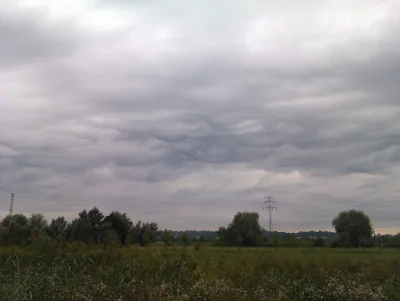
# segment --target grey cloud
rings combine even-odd
[[[51,61],[67,57],[78,48],[81,38],[76,32],[72,31],[69,24],[53,24],[49,18],[39,12],[33,13],[14,11],[5,9],[1,14],[0,34],[5,42],[2,48],[2,55],[0,61],[2,68],[10,68],[23,67],[29,64],[33,64],[40,60],[47,60]]]
[[[4,199],[12,191],[17,192],[19,211],[65,212],[67,216],[85,207],[97,206],[102,210],[125,210],[134,218],[157,220],[162,226],[182,228],[202,227],[211,228],[228,222],[235,210],[260,210],[265,193],[275,195],[281,209],[277,214],[276,227],[288,229],[330,227],[329,216],[349,206],[363,209],[372,214],[378,228],[397,228],[392,209],[398,196],[394,186],[399,173],[396,167],[400,157],[399,117],[400,113],[397,91],[399,44],[395,42],[400,25],[398,14],[391,11],[384,20],[371,24],[371,34],[357,27],[336,31],[334,22],[325,26],[326,34],[314,28],[327,11],[320,6],[313,6],[314,14],[305,9],[296,16],[283,5],[263,3],[266,7],[287,17],[276,18],[255,5],[238,5],[226,19],[220,19],[224,14],[223,6],[213,12],[201,5],[196,9],[183,6],[173,19],[168,6],[154,2],[143,6],[122,1],[111,4],[103,1],[97,5],[104,10],[115,8],[122,19],[130,15],[124,28],[105,33],[71,23],[79,18],[58,21],[28,9],[5,12],[0,31],[7,44],[1,63],[5,68],[0,72],[6,100],[0,103],[0,159],[1,177],[0,196]],[[255,29],[255,50],[249,50],[245,36]],[[304,206],[314,206],[315,217],[301,215]],[[388,209],[372,210],[377,199],[386,204]],[[340,3],[330,9],[340,12],[348,6]],[[367,9],[360,13],[369,21]],[[358,5],[349,4],[349,9],[355,9]]]

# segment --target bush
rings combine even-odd
[[[317,238],[313,241],[314,247],[318,247],[322,248],[326,246],[326,242],[324,238],[319,237]]]
[[[201,247],[201,244],[199,242],[195,242],[194,245],[194,249],[195,251],[199,251]]]

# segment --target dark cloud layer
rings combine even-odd
[[[333,2],[328,6],[310,0],[298,6],[290,2],[252,2],[245,4],[226,2],[191,5],[173,2],[97,1],[71,2],[67,9],[59,2],[40,1],[34,4],[0,1],[4,8],[0,14],[0,35],[2,39],[0,121],[0,177],[1,214],[7,213],[9,192],[16,192],[16,212],[44,212],[49,219],[57,215],[74,216],[79,209],[97,206],[103,211],[118,210],[126,212],[135,219],[156,220],[164,228],[215,228],[228,222],[237,210],[261,211],[264,195],[275,195],[279,209],[275,215],[275,228],[285,230],[312,229],[329,229],[332,217],[340,210],[352,208],[362,209],[368,213],[379,231],[394,232],[400,228],[397,221],[400,190],[397,184],[400,174],[400,108],[398,85],[400,78],[399,8],[396,1],[375,1]]]

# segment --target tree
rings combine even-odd
[[[161,239],[163,243],[167,246],[169,246],[171,243],[173,237],[172,236],[168,230],[166,228],[161,234]]]
[[[0,241],[4,244],[23,244],[27,242],[28,237],[30,229],[29,221],[27,217],[21,214],[16,214],[11,216],[9,215],[4,218],[1,223]]]
[[[326,247],[326,243],[325,239],[321,237],[318,237],[314,239],[313,242],[314,247],[321,248],[322,248]]]
[[[104,216],[99,210],[96,206],[87,213],[87,219],[91,226],[92,230],[92,236],[96,244],[99,243],[99,238],[101,234],[101,229],[102,223]]]
[[[49,240],[50,238],[48,235],[48,225],[47,221],[43,215],[41,214],[32,214],[28,221],[29,225],[30,237],[30,241],[33,242],[37,240],[37,239],[42,240]]]
[[[242,235],[238,234],[237,236],[236,234],[235,242],[238,247],[241,247],[243,244],[243,239]]]
[[[154,242],[159,234],[159,232],[157,224],[153,222],[151,223],[143,223],[139,220],[136,225],[132,227],[131,232],[134,242],[136,242],[143,246],[151,242]]]
[[[389,244],[391,244],[389,245],[398,249],[400,252],[400,233],[399,233],[395,235],[390,239]]]
[[[351,246],[351,242],[349,232],[344,232],[340,234],[339,237],[340,246],[346,248],[346,249]]]
[[[218,231],[218,239],[220,244],[222,245],[224,242],[224,233],[226,232],[226,228],[224,227],[220,227]]]
[[[361,246],[365,249],[368,245],[368,238],[363,235],[359,238],[360,247]]]
[[[92,244],[95,243],[95,242],[92,235],[93,234],[91,225],[90,224],[86,219],[82,218],[77,218],[72,221],[67,227],[66,232],[66,236],[68,240],[68,241],[72,242],[73,241],[80,241],[88,244]]]
[[[87,213],[87,219],[90,223],[92,227],[100,227],[101,224],[103,220],[104,216],[99,210],[96,206]],[[85,210],[84,210],[85,212],[87,211]]]
[[[148,245],[151,241],[150,231],[147,229],[146,229],[142,232],[141,239],[141,243],[143,246]]]
[[[278,235],[274,235],[273,240],[274,247],[276,248],[278,247],[280,243],[280,239]]]
[[[339,236],[339,240],[344,243],[348,239],[349,246],[359,247],[361,243],[363,238],[367,240],[371,239],[373,231],[371,223],[369,217],[362,211],[352,210],[342,212],[331,222]]]
[[[98,244],[100,241],[102,228],[102,224],[104,216],[97,207],[95,207],[88,212],[87,213],[86,209],[81,211],[78,215],[80,215],[78,219],[73,221],[70,226],[69,233],[73,240],[80,240],[87,243],[94,243]]]
[[[331,250],[332,246],[332,241],[331,237],[327,237],[326,242],[326,247],[327,245],[329,252]]]
[[[185,247],[187,247],[187,246],[189,242],[189,238],[187,233],[186,232],[182,234],[181,239],[182,242]]]
[[[48,228],[48,232],[51,238],[58,240],[64,238],[66,233],[67,225],[68,224],[64,217],[59,217],[57,218],[52,220]]]
[[[237,244],[237,236],[242,236],[242,244],[246,246],[256,245],[259,241],[259,238],[262,234],[262,230],[259,224],[259,214],[254,212],[239,212],[234,216],[233,220],[226,229],[220,228],[220,233],[222,229],[224,237],[227,242],[233,244]]]
[[[297,239],[295,233],[286,233],[288,234],[284,234],[282,238],[282,245],[284,245],[290,247],[294,247],[299,245],[300,240]]]
[[[302,237],[300,240],[301,247],[306,248],[311,246],[312,242],[310,238],[306,237]]]
[[[118,240],[121,245],[124,245],[126,242],[126,238],[133,225],[132,224],[131,220],[127,217],[126,213],[121,213],[117,211],[114,211],[104,218],[103,223],[109,225],[109,227],[113,230],[114,230],[117,235]]]
[[[194,245],[194,249],[195,251],[199,251],[201,247],[201,243],[199,242],[195,242]]]
[[[107,245],[116,246],[121,244],[120,242],[120,238],[118,232],[113,229],[110,228],[110,229],[102,231],[101,234],[101,243],[105,245]]]

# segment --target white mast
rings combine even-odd
[[[12,216],[13,214],[14,197],[14,193],[11,193],[10,206],[9,211],[9,215]]]

